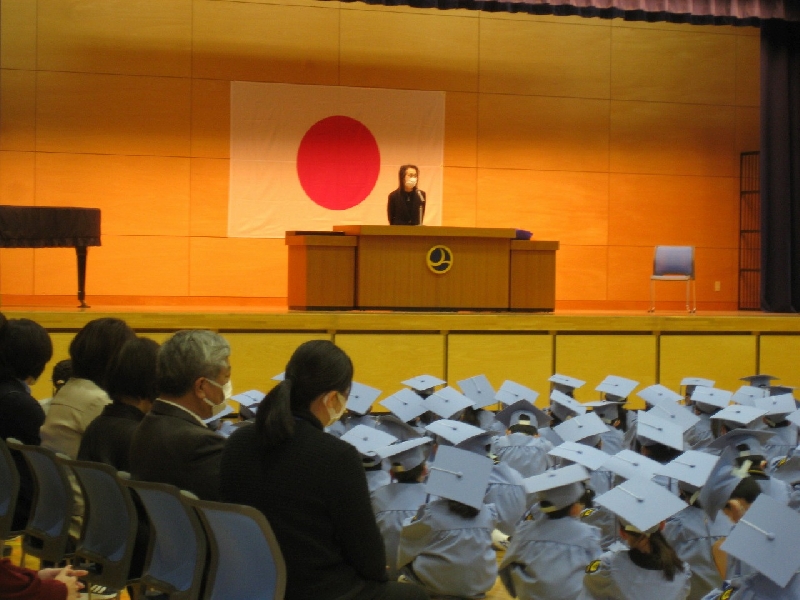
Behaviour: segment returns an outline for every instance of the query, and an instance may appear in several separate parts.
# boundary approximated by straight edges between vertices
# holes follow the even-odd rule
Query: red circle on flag
[[[360,204],[372,191],[378,178],[380,167],[380,153],[376,140],[368,128],[358,120],[345,116],[337,115],[320,120],[310,127],[301,140],[296,161],[299,180],[305,192],[316,204],[331,210],[345,210]]]

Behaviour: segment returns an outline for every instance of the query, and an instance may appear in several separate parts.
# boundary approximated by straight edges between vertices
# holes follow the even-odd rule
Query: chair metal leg
[[[650,307],[648,310],[649,313],[655,313],[655,280],[651,279],[650,286]]]
[[[692,313],[690,306],[690,286],[691,280],[687,279],[686,282],[686,309],[688,313]]]
[[[696,281],[695,280],[691,280],[692,288],[692,300],[693,300],[691,313],[694,314],[697,312],[696,285]]]

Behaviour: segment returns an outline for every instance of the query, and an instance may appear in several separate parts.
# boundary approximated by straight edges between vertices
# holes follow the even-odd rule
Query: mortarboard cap
[[[579,464],[593,471],[601,468],[608,459],[609,455],[601,450],[587,445],[574,442],[564,442],[549,451],[548,454],[554,456]]]
[[[797,551],[797,541],[800,537],[800,514],[766,494],[761,494],[734,527],[721,546],[722,550],[748,564],[781,587],[785,587],[800,567],[800,555]]]
[[[692,386],[713,387],[716,381],[710,379],[695,377],[686,377],[681,380],[680,385],[688,387],[688,386]]]
[[[437,452],[435,463],[430,466],[430,473],[426,486],[426,491],[430,494],[457,501],[480,510],[482,508],[489,479],[493,466],[493,462],[490,458],[461,449],[441,445]]]
[[[594,389],[605,394],[605,399],[618,402],[623,402],[640,383],[620,376],[609,375]]]
[[[701,488],[705,483],[718,459],[718,457],[708,453],[694,450],[688,450],[665,465],[660,465],[657,474],[668,477],[689,485],[696,489]]]
[[[768,411],[765,415],[770,416],[785,418],[785,416],[795,411],[797,407],[794,398],[791,394],[782,394],[755,399],[755,404],[756,408]]]
[[[568,395],[572,395],[573,391],[583,386],[586,382],[570,376],[559,374],[554,374],[547,380],[551,382],[551,390],[557,390]]]
[[[426,426],[426,430],[442,438],[450,445],[456,446],[470,439],[480,435],[484,435],[487,433],[482,429],[464,422],[445,419],[440,419]]]
[[[503,403],[507,405],[513,404],[519,400],[527,400],[534,404],[539,395],[537,392],[521,384],[510,380],[505,380],[495,396],[495,400]]]
[[[468,407],[472,406],[472,401],[468,398],[453,388],[448,386],[433,393],[422,401],[423,406],[437,415],[443,418],[448,419],[460,411]]]
[[[735,469],[735,462],[737,453],[734,449],[729,447],[724,450],[712,469],[705,483],[701,488],[698,498],[703,509],[712,520],[716,518],[717,513],[723,508],[742,479],[741,473]]]
[[[675,404],[683,400],[683,396],[660,384],[654,384],[643,389],[637,392],[638,396],[645,400],[645,402],[651,405],[663,405],[666,401]]]
[[[430,375],[421,375],[401,382],[409,387],[419,391],[424,391],[432,389],[440,385],[446,384],[446,381]]]
[[[391,467],[394,472],[402,472],[411,470],[423,463],[427,458],[430,451],[430,444],[434,441],[427,437],[416,438],[393,444],[381,448],[375,451],[382,459],[390,459]]]
[[[395,436],[401,442],[409,439],[421,437],[421,431],[398,418],[393,414],[384,414],[377,417],[375,421],[375,428]]]
[[[684,509],[688,505],[663,487],[652,482],[640,479],[632,479],[620,484],[606,493],[595,498],[595,502],[616,514],[630,531],[633,526],[633,531],[649,534],[656,531],[661,522]]]
[[[740,378],[740,380],[748,382],[750,386],[761,388],[769,387],[771,381],[780,379],[778,377],[766,374],[761,374],[757,375],[753,375]]]
[[[379,404],[389,410],[401,420],[405,422],[409,422],[427,411],[427,408],[423,405],[421,397],[408,388],[404,388],[381,401]]]
[[[768,391],[764,388],[749,386],[742,386],[731,397],[732,402],[743,405],[750,406],[755,406],[756,399],[766,396]]]
[[[768,430],[759,430],[738,428],[728,432],[722,436],[714,440],[705,447],[705,450],[714,453],[719,454],[726,448],[730,447],[735,448],[741,445],[746,445],[749,449],[751,454],[755,454],[759,455],[763,453],[763,445],[776,435],[774,431]]]
[[[585,489],[583,482],[589,479],[589,474],[584,467],[578,464],[546,471],[541,474],[524,479],[523,483],[528,494],[536,493],[540,501],[546,501],[550,506],[541,507],[542,512],[551,512],[565,508],[575,503],[583,496]]]
[[[631,450],[625,449],[612,456],[604,463],[603,468],[613,472],[625,479],[639,479],[650,480],[657,473],[660,466],[656,461],[635,452]]]
[[[711,416],[711,419],[720,420],[728,424],[732,424],[736,427],[745,427],[757,421],[766,414],[765,410],[756,408],[755,406],[751,406],[734,404],[727,407],[715,414]]]
[[[800,410],[797,410],[787,415],[786,420],[787,420],[796,425],[800,428]]]
[[[477,375],[457,382],[464,395],[472,401],[474,408],[480,409],[496,402],[495,397],[495,392],[488,379],[485,375]]]
[[[647,412],[653,415],[670,422],[680,427],[683,433],[700,421],[700,418],[685,406],[677,404],[665,403],[664,404],[655,406]]]
[[[361,415],[369,413],[373,403],[381,395],[382,391],[377,389],[355,381],[353,381],[347,401],[346,408],[351,411]]]
[[[238,402],[241,406],[248,407],[257,406],[264,399],[265,395],[263,392],[254,389],[231,396],[231,400]]]
[[[509,428],[514,425],[519,424],[530,424],[537,428],[548,427],[552,418],[527,400],[520,400],[513,404],[496,413],[495,418]]]
[[[792,455],[794,456],[784,458],[779,461],[771,474],[772,477],[788,483],[793,486],[798,483],[800,483],[800,455]]]
[[[719,409],[724,408],[730,404],[732,393],[726,390],[708,387],[696,387],[691,395],[691,399],[701,411],[708,413]]]
[[[285,377],[285,372],[282,372],[270,378],[274,381],[278,381],[279,382],[284,381]]]
[[[599,435],[609,430],[606,425],[595,413],[586,413],[564,421],[560,424],[554,427],[554,431],[564,440],[574,442],[588,441],[590,446],[594,446],[599,440]]]
[[[365,425],[357,425],[341,436],[340,439],[349,443],[357,449],[362,456],[377,456],[376,450],[389,445],[397,441],[396,437],[372,427]]]
[[[551,404],[550,409],[551,413],[559,420],[564,421],[572,417],[587,413],[586,407],[576,400],[557,390],[553,390],[550,395]]]
[[[601,400],[599,401],[585,402],[582,406],[593,409],[591,410],[606,423],[611,423],[619,418],[619,403],[607,401],[608,400]]]
[[[676,449],[680,451],[684,451],[684,445],[683,430],[679,425],[655,415],[652,411],[642,412],[640,410],[636,423],[636,431],[637,439],[644,445],[650,445],[656,443]]]

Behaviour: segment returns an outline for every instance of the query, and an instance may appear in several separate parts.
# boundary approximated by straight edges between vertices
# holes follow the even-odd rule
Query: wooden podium
[[[408,226],[363,226],[336,226],[332,232],[286,232],[286,243],[289,247],[289,308],[296,310],[339,310],[346,309],[425,310],[552,311],[555,305],[555,258],[558,242],[515,240],[515,229]]]

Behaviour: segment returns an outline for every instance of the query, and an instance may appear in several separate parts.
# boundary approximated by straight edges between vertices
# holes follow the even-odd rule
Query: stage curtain
[[[632,21],[687,23],[699,25],[758,25],[766,19],[800,20],[800,16],[792,13],[792,4],[799,0],[343,0],[348,1],[362,1],[369,4],[390,6],[405,5],[420,8],[452,9],[459,8],[496,12],[526,13],[541,15],[574,16],[608,18],[620,18]]]
[[[768,21],[761,26],[761,86],[760,109],[761,135],[760,154],[762,266],[761,289],[762,310],[773,312],[798,312],[800,308],[800,22]]]

